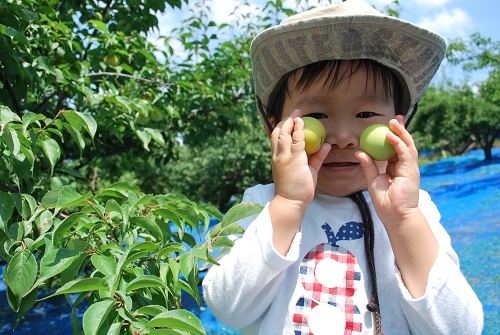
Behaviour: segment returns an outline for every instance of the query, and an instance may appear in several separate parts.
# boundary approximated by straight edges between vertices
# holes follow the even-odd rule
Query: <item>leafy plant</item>
[[[89,306],[83,317],[83,333],[88,334],[167,334],[166,329],[176,330],[175,334],[205,334],[202,324],[194,314],[181,308],[182,290],[192,296],[197,303],[201,303],[198,287],[199,279],[199,261],[217,264],[210,254],[216,249],[233,245],[227,235],[243,233],[242,229],[235,223],[240,219],[260,212],[260,206],[253,204],[239,204],[233,207],[223,216],[219,210],[210,205],[199,205],[180,194],[145,195],[136,185],[126,182],[118,182],[96,192],[79,193],[71,184],[47,191],[38,202],[31,194],[16,192],[0,192],[0,257],[8,262],[4,275],[9,305],[18,315],[17,325],[44,292],[54,292],[41,299],[62,295],[66,295],[73,310],[72,319],[75,335],[80,333],[80,322],[75,313],[76,306],[85,300]],[[30,177],[46,160],[52,172],[60,157],[60,146],[51,135],[63,141],[63,128],[78,142],[86,134],[92,138],[96,130],[94,118],[72,111],[61,112],[64,119],[50,119],[28,112],[21,119],[4,106],[0,116],[0,161],[5,169],[3,182],[10,180],[21,189],[21,180],[30,184]],[[209,224],[213,218],[222,221],[209,231]],[[195,239],[202,234],[206,234],[206,239]],[[76,299],[69,299],[69,295],[76,295]]]

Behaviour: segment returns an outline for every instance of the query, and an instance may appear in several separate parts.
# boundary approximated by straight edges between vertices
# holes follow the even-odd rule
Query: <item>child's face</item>
[[[319,171],[316,189],[318,193],[336,196],[346,196],[363,189],[367,186],[363,172],[359,163],[354,154],[359,149],[359,141],[361,134],[366,127],[372,124],[379,123],[388,124],[389,120],[395,117],[395,109],[393,99],[385,94],[384,82],[380,79],[375,85],[372,74],[367,81],[367,73],[363,67],[349,77],[341,80],[333,90],[328,79],[320,80],[304,89],[294,89],[298,75],[294,75],[289,79],[290,95],[286,94],[283,110],[283,118],[287,117],[296,109],[300,109],[303,116],[312,116],[318,118],[324,124],[326,131],[325,143],[331,144],[331,150]],[[340,66],[341,74],[345,67],[346,63]],[[386,164],[382,163],[378,167],[383,170]]]

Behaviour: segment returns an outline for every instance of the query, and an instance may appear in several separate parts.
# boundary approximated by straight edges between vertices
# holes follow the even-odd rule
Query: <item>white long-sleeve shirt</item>
[[[230,250],[222,252],[219,260],[220,266],[212,265],[203,282],[203,294],[209,308],[220,321],[232,327],[241,328],[241,335],[300,335],[373,334],[374,323],[370,312],[366,308],[370,294],[370,275],[368,270],[363,238],[364,231],[360,213],[356,204],[349,197],[335,197],[317,194],[308,208],[301,229],[296,235],[287,255],[283,256],[274,249],[272,241],[272,227],[267,205],[274,195],[274,184],[254,186],[246,191],[243,200],[265,205],[264,209],[258,216],[239,222],[246,230]],[[483,323],[483,313],[481,303],[459,269],[457,256],[451,246],[450,238],[440,223],[440,215],[428,193],[421,191],[419,206],[426,218],[439,244],[439,254],[430,272],[425,295],[417,299],[413,299],[404,285],[397,267],[387,234],[373,207],[368,193],[364,192],[374,220],[375,240],[375,264],[383,331],[384,335],[470,335],[481,334]]]

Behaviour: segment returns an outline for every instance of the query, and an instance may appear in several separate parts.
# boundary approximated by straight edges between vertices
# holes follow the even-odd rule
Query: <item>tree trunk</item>
[[[484,155],[484,160],[486,161],[490,161],[492,158],[492,145],[491,145],[488,143],[487,145],[483,147]]]

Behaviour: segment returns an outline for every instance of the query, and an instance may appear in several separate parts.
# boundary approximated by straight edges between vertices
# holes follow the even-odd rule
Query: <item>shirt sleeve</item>
[[[440,223],[440,214],[436,206],[432,201],[428,193],[421,191],[419,206],[426,217],[439,245],[439,254],[430,272],[425,294],[417,299],[413,299],[404,285],[400,274],[396,273],[402,297],[401,306],[405,314],[413,334],[418,335],[440,334],[467,335],[480,335],[483,327],[483,313],[482,306],[477,296],[460,270],[458,257],[451,245],[450,237]]]
[[[220,266],[214,265],[210,268],[203,281],[203,294],[208,307],[219,320],[229,326],[241,328],[250,325],[263,315],[273,300],[288,267],[297,261],[299,253],[299,247],[301,236],[300,232],[298,232],[287,255],[283,256],[276,251],[272,243],[272,227],[267,203],[262,211],[250,224],[241,238],[237,238],[233,247],[228,251],[223,252],[218,260]],[[260,202],[259,197],[251,194],[246,194],[243,200]],[[241,226],[246,226],[244,221]]]

